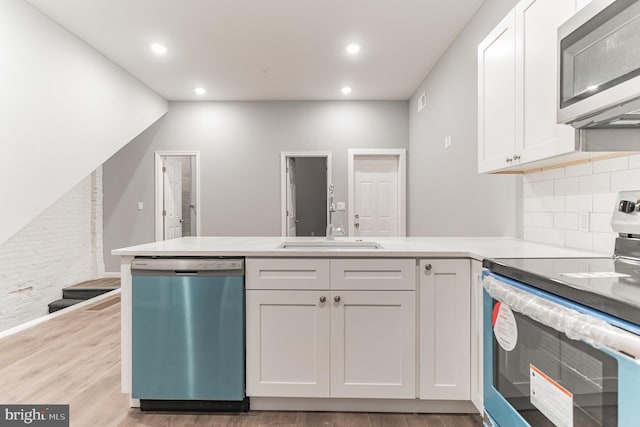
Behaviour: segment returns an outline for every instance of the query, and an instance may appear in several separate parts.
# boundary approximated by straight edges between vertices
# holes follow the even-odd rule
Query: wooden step
[[[52,313],[63,309],[71,306],[78,303],[85,301],[84,299],[74,299],[64,298],[52,302],[48,304],[48,307],[49,313]]]

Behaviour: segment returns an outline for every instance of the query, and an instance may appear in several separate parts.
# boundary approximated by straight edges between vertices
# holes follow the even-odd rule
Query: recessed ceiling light
[[[206,89],[205,89],[201,87],[198,87],[194,89],[194,92],[199,95],[204,95],[206,93]]]
[[[342,93],[346,95],[350,94],[352,91],[351,87],[346,86],[348,87],[343,87],[341,90]]]
[[[158,55],[162,55],[166,54],[167,50],[167,49],[164,45],[157,43],[153,44],[151,46],[152,51]]]
[[[356,44],[351,44],[346,47],[346,51],[350,54],[354,55],[358,53],[360,50],[360,45]]]

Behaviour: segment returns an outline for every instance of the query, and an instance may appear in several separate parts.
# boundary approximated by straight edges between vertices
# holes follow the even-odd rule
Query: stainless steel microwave
[[[558,28],[558,92],[557,115],[558,123],[569,124],[578,129],[597,129],[608,128],[640,129],[640,0],[594,0]]]

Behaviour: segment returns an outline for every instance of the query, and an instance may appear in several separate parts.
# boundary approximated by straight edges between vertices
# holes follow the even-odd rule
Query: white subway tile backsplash
[[[565,246],[565,230],[549,229],[542,229],[542,243],[559,246]]]
[[[570,247],[588,250],[593,250],[593,237],[592,233],[575,231],[566,231],[565,236],[565,246]]]
[[[593,232],[593,250],[596,251],[605,253],[609,255],[613,253],[615,244],[615,240],[617,236],[615,233],[603,233]]]
[[[613,232],[610,225],[611,217],[611,213],[594,213],[596,212],[590,214],[590,231],[597,232]]]
[[[539,181],[541,182],[527,183],[523,183],[523,197],[546,197],[554,195],[554,181]]]
[[[542,203],[542,199],[533,197],[531,198],[525,198],[523,208],[524,208],[524,212],[542,212],[543,210]]]
[[[600,194],[593,194],[593,212],[603,212],[611,214],[615,206],[617,199],[617,193],[604,193]]]
[[[629,156],[629,168],[632,169],[636,168],[640,168],[640,154],[637,154]]]
[[[542,211],[547,212],[564,212],[565,208],[565,197],[543,197],[542,200]]]
[[[560,179],[565,177],[565,169],[563,168],[554,168],[556,169],[552,169],[544,170],[542,172],[542,180],[546,181],[551,180]]]
[[[523,218],[523,225],[528,226],[546,228],[554,228],[554,214],[550,213],[542,212],[525,212]]]
[[[579,220],[578,213],[555,213],[554,215],[553,228],[557,229],[566,230],[572,230],[576,231],[579,230]]]
[[[523,175],[523,182],[530,182],[528,183],[538,182],[542,180],[542,174],[541,170],[536,172],[528,173]]]
[[[640,169],[630,169],[626,171],[615,172],[611,173],[611,191],[637,190],[640,189]]]
[[[591,162],[584,163],[565,167],[565,177],[569,177],[589,175],[593,174],[593,166]]]
[[[523,236],[525,240],[537,242],[542,242],[542,228],[534,227],[524,227],[524,236]]]
[[[569,178],[560,179],[556,180],[554,184],[554,194],[557,196],[562,196],[579,194],[579,177],[573,177]]]
[[[579,189],[581,194],[588,194],[610,192],[611,190],[611,175],[608,173],[602,173],[604,174],[588,175],[579,177]]]
[[[592,195],[575,195],[573,196],[567,196],[565,199],[565,212],[588,212],[592,211]]]
[[[616,171],[625,170],[629,168],[629,160],[627,155],[623,157],[619,157],[593,162],[593,170],[594,174]]]

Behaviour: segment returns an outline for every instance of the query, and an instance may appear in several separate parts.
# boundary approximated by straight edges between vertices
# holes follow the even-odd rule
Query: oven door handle
[[[596,348],[606,348],[617,353],[632,357],[640,360],[640,337],[610,324],[603,320],[588,314],[584,314],[541,297],[514,287],[490,275],[485,275],[483,279],[483,285],[488,294],[494,299],[507,305],[511,310],[529,317],[537,322],[564,333],[571,339],[583,341]]]

